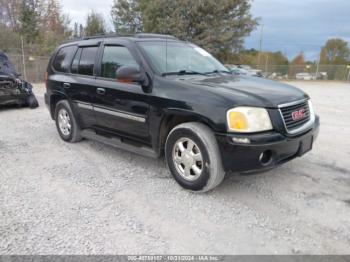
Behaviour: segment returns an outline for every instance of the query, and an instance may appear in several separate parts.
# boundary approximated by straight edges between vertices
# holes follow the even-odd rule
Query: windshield
[[[223,65],[210,54],[208,52],[201,48],[192,44],[180,42],[168,42],[160,41],[158,42],[140,42],[138,43],[147,55],[156,71],[162,75],[179,74],[195,74],[226,73],[231,73]]]

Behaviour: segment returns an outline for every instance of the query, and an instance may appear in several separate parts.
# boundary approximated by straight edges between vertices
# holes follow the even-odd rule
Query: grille
[[[308,101],[307,101],[294,105],[280,108],[287,131],[290,132],[301,127],[310,121],[311,116],[310,114],[310,110],[309,106]],[[293,119],[293,113],[299,111],[303,110],[305,116],[298,119]]]

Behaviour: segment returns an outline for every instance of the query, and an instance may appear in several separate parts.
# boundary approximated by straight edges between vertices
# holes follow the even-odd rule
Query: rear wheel
[[[70,106],[67,100],[62,100],[57,103],[55,111],[55,120],[57,129],[60,136],[64,141],[74,143],[82,140],[80,133],[80,129],[70,107]]]
[[[167,139],[165,151],[167,163],[172,174],[175,179],[183,188],[197,192],[206,192],[212,190],[222,182],[225,174],[222,165],[219,149],[214,135],[210,128],[200,123],[185,123],[174,128],[170,133]]]

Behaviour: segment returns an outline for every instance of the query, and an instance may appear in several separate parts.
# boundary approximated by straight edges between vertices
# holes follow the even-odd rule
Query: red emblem
[[[305,118],[306,114],[305,116],[305,110],[303,109],[302,109],[292,112],[292,119],[295,121],[301,120],[301,119]]]

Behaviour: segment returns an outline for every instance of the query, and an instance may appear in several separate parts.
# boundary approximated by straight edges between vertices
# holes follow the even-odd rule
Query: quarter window
[[[77,49],[77,47],[75,46],[67,46],[69,47],[64,47],[61,49],[59,51],[54,60],[53,65],[54,69],[59,72],[69,72],[69,69],[71,61]]]
[[[127,48],[122,46],[105,46],[104,51],[103,57],[102,61],[101,74],[102,77],[115,79],[116,77],[116,71],[117,71],[119,67],[127,65],[128,66],[138,66],[138,64],[133,57]]]
[[[81,55],[78,68],[78,74],[91,76],[93,75],[95,60],[98,49],[98,47],[84,47],[86,48],[82,48]]]

